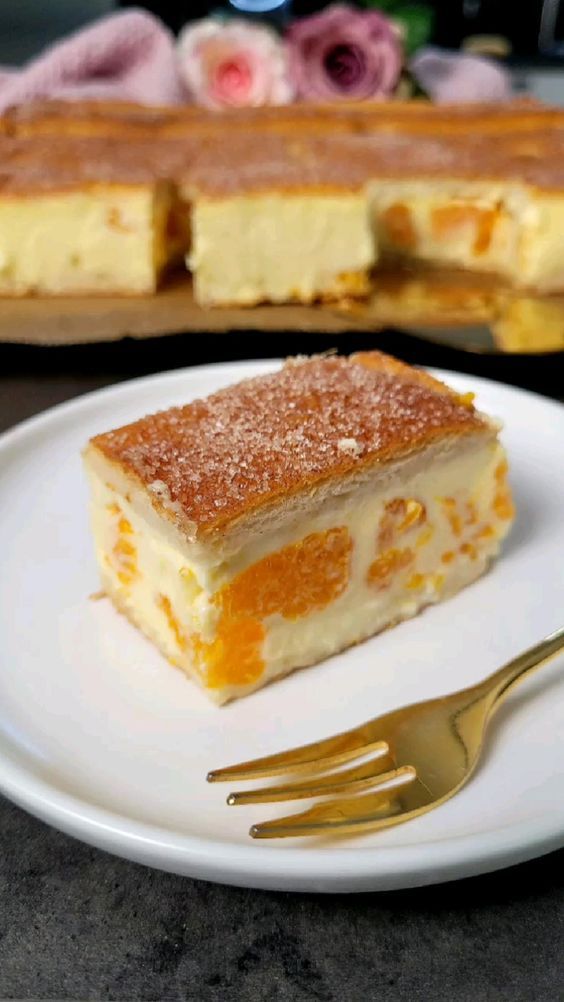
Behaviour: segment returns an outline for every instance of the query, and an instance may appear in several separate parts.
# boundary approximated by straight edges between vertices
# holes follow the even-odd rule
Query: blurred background
[[[527,91],[548,102],[564,104],[564,0],[523,0],[514,4],[507,0],[425,0],[434,10],[433,42],[444,47],[457,48],[469,38],[478,35],[497,36],[507,42],[508,60],[513,69],[517,90]],[[154,0],[144,3],[127,0],[7,0],[0,0],[0,64],[17,65],[34,56],[47,44],[113,10],[129,6],[143,7],[158,15],[176,32],[186,22],[224,8],[237,9],[239,14],[249,11],[256,17],[259,11],[265,19],[282,20],[291,12],[293,16],[302,16],[328,5],[314,0],[229,0],[224,3],[207,3],[202,0]]]

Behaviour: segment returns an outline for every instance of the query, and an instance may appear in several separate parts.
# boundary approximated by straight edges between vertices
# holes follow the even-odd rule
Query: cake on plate
[[[236,384],[202,399],[152,415],[92,438],[84,453],[91,488],[93,529],[103,588],[117,608],[218,703],[242,696],[297,668],[314,664],[455,593],[480,575],[495,555],[514,518],[504,451],[498,440],[498,425],[475,409],[470,394],[461,396],[431,376],[375,351],[344,358],[335,356],[292,359],[278,371]]]

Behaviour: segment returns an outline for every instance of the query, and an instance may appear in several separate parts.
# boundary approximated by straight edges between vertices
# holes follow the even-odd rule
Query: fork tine
[[[304,781],[260,788],[256,790],[232,792],[227,799],[229,806],[263,803],[330,795],[352,791],[358,792],[374,785],[376,780],[380,782],[392,774],[388,771],[393,765],[386,742],[381,742],[381,747],[376,750],[377,754],[368,761],[345,770],[334,771],[319,777],[314,777]]]
[[[419,809],[402,803],[402,793],[412,784],[418,785],[415,768],[408,766],[389,774],[390,778],[377,791],[353,797],[339,798],[316,805],[305,811],[253,825],[248,833],[255,839],[319,836],[326,834],[334,835],[359,833],[365,831],[374,831],[406,821],[420,813]]]
[[[268,756],[210,771],[207,775],[207,782],[221,782],[233,780],[247,780],[266,777],[292,771],[298,772],[321,771],[334,765],[340,764],[378,749],[382,743],[375,733],[374,721],[369,721],[358,727],[334,736]]]

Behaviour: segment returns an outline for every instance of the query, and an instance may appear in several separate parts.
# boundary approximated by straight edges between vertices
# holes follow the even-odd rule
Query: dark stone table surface
[[[564,850],[498,873],[434,887],[388,893],[347,896],[274,893],[224,887],[154,871],[95,850],[57,832],[0,798],[0,999],[169,1000],[268,1002],[372,1002],[561,1002],[564,998]],[[180,336],[137,343],[45,349],[0,345],[0,430],[74,395],[133,376],[194,363],[318,351],[332,346],[330,339],[315,335],[262,336],[255,334]],[[562,355],[542,358],[481,357],[432,346],[401,334],[343,336],[338,346],[346,351],[379,346],[412,362],[462,370],[528,387],[558,397],[564,389]]]

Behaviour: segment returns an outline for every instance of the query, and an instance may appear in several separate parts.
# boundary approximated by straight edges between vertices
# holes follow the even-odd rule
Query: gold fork
[[[258,789],[231,793],[226,800],[229,805],[253,804],[338,795],[303,812],[251,826],[250,834],[254,838],[266,838],[346,834],[383,829],[415,818],[438,806],[454,795],[469,779],[478,761],[487,724],[491,715],[518,681],[556,655],[564,646],[564,632],[562,628],[522,654],[476,685],[449,695],[407,706],[371,720],[353,729],[319,741],[266,757],[211,771],[207,777],[209,782],[253,780],[283,774],[307,774],[309,778]],[[351,767],[334,769],[361,757],[367,759]]]

